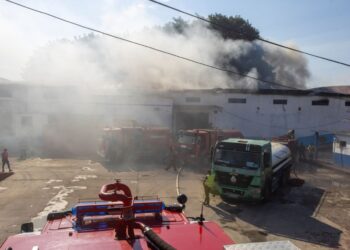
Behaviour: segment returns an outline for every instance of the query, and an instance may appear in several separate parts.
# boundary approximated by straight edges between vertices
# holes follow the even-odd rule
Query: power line
[[[303,54],[323,60],[324,60],[338,64],[345,66],[350,67],[350,64],[336,60],[329,58],[328,58],[314,54],[300,50],[280,44],[260,37],[259,37],[255,39],[275,46],[276,46],[296,52]],[[235,30],[234,30],[228,26],[217,23],[205,18],[198,15],[195,15],[190,13],[160,2],[155,0],[148,0],[154,3],[173,10],[181,13],[198,19],[205,22],[213,25],[217,27],[231,31],[232,31],[241,35],[241,34],[245,32],[239,32]]]
[[[160,49],[144,44],[137,42],[118,36],[93,28],[69,20],[49,13],[32,8],[10,0],[5,0],[10,3],[21,7],[50,17],[79,27],[88,30],[110,37],[126,42],[146,48],[151,50],[181,59],[190,62],[203,66],[224,72],[232,74],[262,82],[291,89],[298,90],[297,88],[288,86],[283,84],[271,81],[263,80],[256,77],[245,74],[240,73],[235,71],[219,67],[205,63],[189,58],[182,56]]]

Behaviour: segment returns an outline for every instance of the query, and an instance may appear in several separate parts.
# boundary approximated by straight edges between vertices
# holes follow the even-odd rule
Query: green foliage
[[[217,24],[219,25],[210,24],[210,28],[219,32],[224,39],[229,39],[236,40],[240,39],[250,41],[260,38],[259,31],[250,24],[248,20],[246,20],[239,16],[231,17],[233,16],[227,16],[220,14],[216,14],[208,15],[208,19],[213,23]]]
[[[163,28],[166,32],[173,33],[177,33],[181,34],[189,27],[189,23],[182,18],[180,17],[176,17],[178,18],[173,18],[173,20],[172,21],[165,24]]]

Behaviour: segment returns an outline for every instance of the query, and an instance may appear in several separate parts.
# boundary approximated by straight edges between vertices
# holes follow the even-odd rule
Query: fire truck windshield
[[[214,162],[214,163],[218,165],[232,167],[245,168],[256,169],[259,167],[260,159],[260,155],[259,153],[247,152],[228,150],[222,149],[216,149],[215,153]]]
[[[196,141],[196,137],[194,135],[186,134],[182,134],[178,136],[178,143],[183,144],[194,144]]]

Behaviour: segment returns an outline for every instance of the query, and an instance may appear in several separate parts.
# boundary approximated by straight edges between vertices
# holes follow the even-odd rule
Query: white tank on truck
[[[271,150],[272,162],[272,166],[274,167],[285,161],[289,159],[291,160],[291,153],[290,149],[286,146],[282,144],[275,142],[271,142]]]

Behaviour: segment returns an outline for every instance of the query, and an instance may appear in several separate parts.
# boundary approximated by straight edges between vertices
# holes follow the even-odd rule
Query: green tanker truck
[[[280,143],[263,140],[239,139],[226,139],[218,143],[214,149],[212,157],[212,168],[213,188],[224,198],[230,198],[248,200],[258,200],[269,199],[272,193],[281,186],[286,184],[290,176],[292,161],[291,151],[287,146]]]

